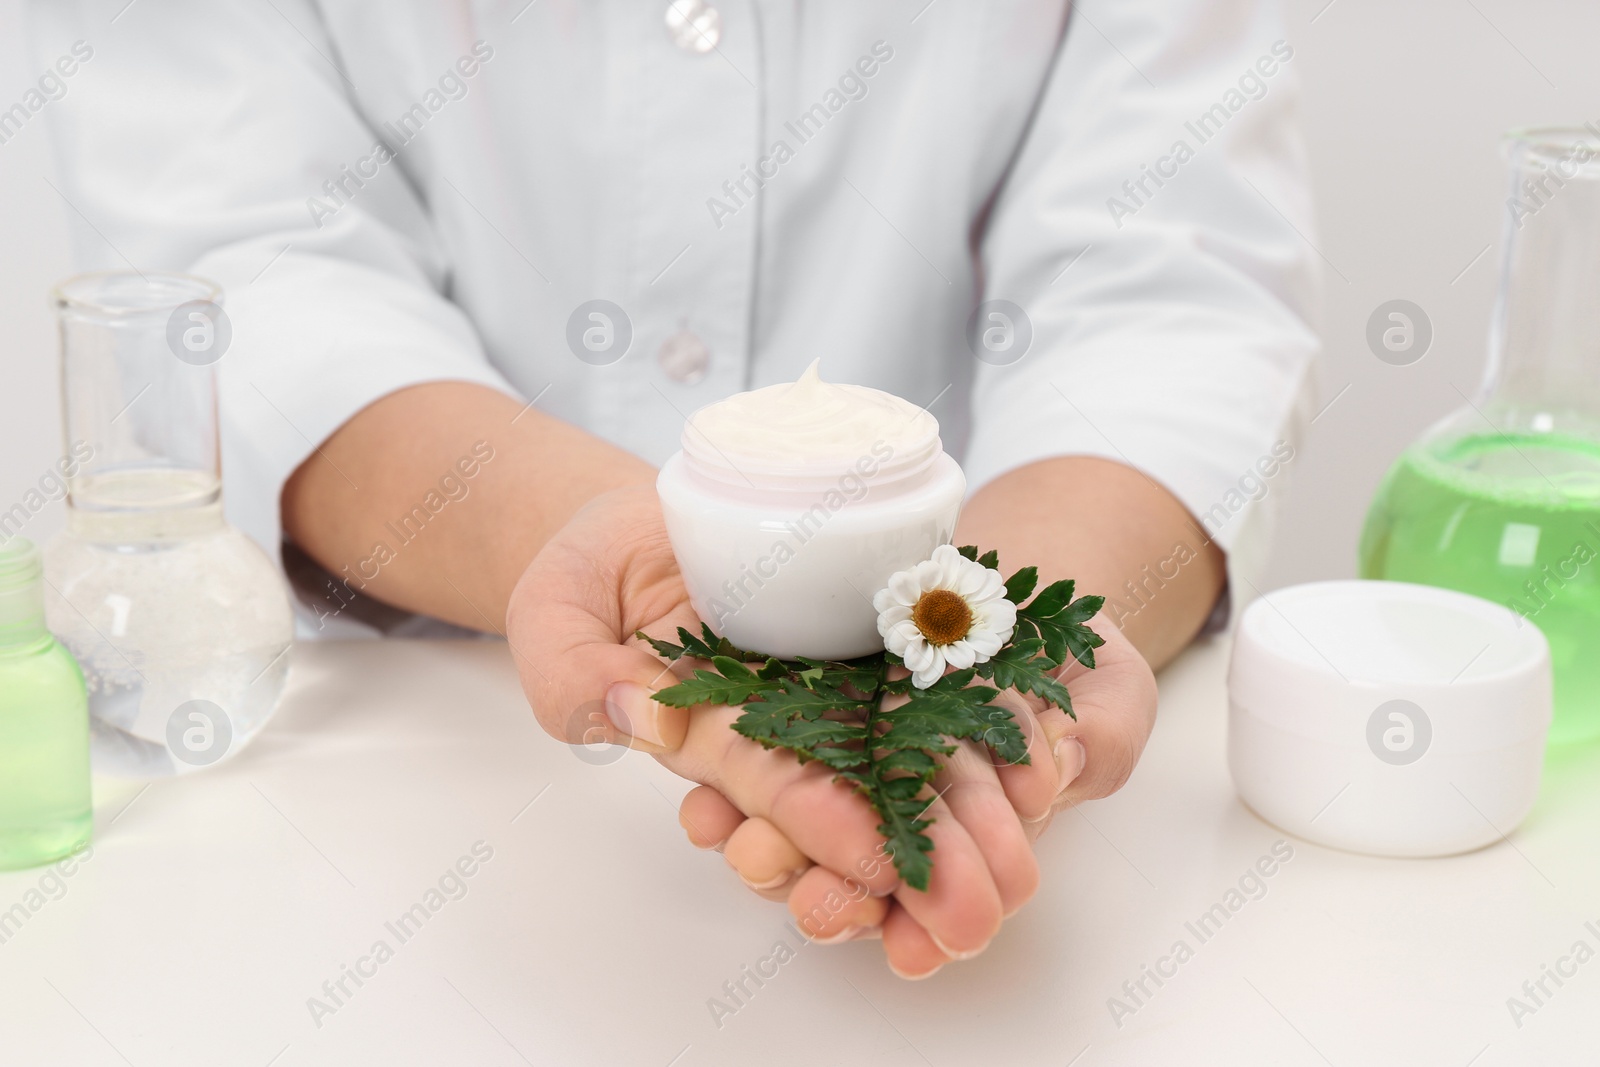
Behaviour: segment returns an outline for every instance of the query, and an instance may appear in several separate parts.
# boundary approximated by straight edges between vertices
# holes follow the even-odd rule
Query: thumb
[[[656,753],[675,750],[682,745],[688,726],[688,709],[668,706],[655,701],[650,694],[675,680],[668,665],[622,631],[617,611],[618,591],[590,588],[581,596],[566,595],[558,583],[542,580],[535,573],[541,562],[536,559],[513,595],[507,618],[507,635],[527,697],[538,720],[550,735],[572,745],[620,744]]]
[[[539,694],[530,694],[536,713],[551,735],[572,744],[619,744],[656,753],[676,750],[682,745],[688,728],[688,709],[669,706],[652,699],[653,691],[676,680],[661,660],[638,648],[614,643],[608,645],[595,643],[570,650],[559,660],[560,679],[544,680]]]

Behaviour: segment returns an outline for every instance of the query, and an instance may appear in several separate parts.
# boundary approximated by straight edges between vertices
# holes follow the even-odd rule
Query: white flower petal
[[[962,559],[964,566],[956,581],[951,587],[969,601],[979,594],[985,585],[986,577],[989,572],[975,563]]]
[[[925,641],[920,631],[913,622],[908,619],[894,623],[890,628],[888,632],[896,637],[902,646],[907,645],[914,641]]]
[[[885,588],[877,592],[871,601],[876,612],[882,613],[892,606],[898,604],[891,589]]]
[[[974,574],[981,573],[983,569],[977,564],[956,553],[949,563],[947,573],[948,583],[945,587],[966,596],[974,582]]]
[[[930,558],[942,566],[950,565],[954,562],[961,562],[965,560],[954,545],[944,544],[935,548]]]
[[[997,632],[1014,628],[1017,612],[1016,606],[1010,601],[1002,599],[976,609],[975,613],[983,629]]]
[[[944,657],[935,651],[934,660],[925,669],[913,671],[913,683],[917,688],[926,689],[933,685],[943,676],[945,667]]]
[[[1004,639],[998,634],[988,631],[975,631],[965,639],[965,643],[973,649],[977,657],[975,662],[984,662],[991,658],[1004,644]]]
[[[959,670],[973,666],[976,660],[976,655],[974,650],[967,640],[964,639],[942,647],[941,650],[948,665]]]
[[[1004,598],[1006,590],[1005,581],[998,571],[987,571],[985,583],[980,591],[976,594],[976,598],[983,601],[989,601]]]
[[[880,610],[880,628],[894,625],[912,618],[912,608],[898,603],[894,603],[886,608]]]
[[[915,604],[922,591],[914,568],[898,572],[890,577],[887,588],[896,602],[908,607]]]
[[[914,573],[920,592],[942,587],[940,583],[944,576],[944,569],[938,561],[931,559],[918,563],[914,569]]]
[[[915,672],[937,668],[942,673],[944,658],[939,649],[923,640],[919,636],[918,640],[909,643],[905,651],[900,654],[907,668]]]
[[[886,650],[896,655],[903,656],[910,640],[903,632],[896,628],[885,629],[880,627],[880,634],[884,640]]]

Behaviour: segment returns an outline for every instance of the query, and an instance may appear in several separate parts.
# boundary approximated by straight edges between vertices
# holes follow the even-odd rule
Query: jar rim
[[[223,304],[224,294],[220,285],[203,277],[175,271],[152,270],[148,271],[103,271],[82,273],[66,278],[51,289],[51,299],[58,310],[68,309],[107,318],[125,318],[154,313],[165,313],[184,304],[195,302]],[[110,299],[108,291],[127,294],[134,298]]]
[[[936,427],[925,437],[897,450],[881,439],[869,450],[852,459],[835,456],[820,460],[771,463],[729,454],[693,425],[692,419],[686,424],[679,441],[686,466],[695,476],[713,483],[762,492],[787,493],[813,493],[830,490],[852,475],[879,489],[912,481],[925,473],[943,453],[942,440]],[[889,452],[880,456],[876,445],[882,444]]]

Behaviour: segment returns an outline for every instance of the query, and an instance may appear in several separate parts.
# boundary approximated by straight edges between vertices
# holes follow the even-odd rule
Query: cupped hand
[[[982,746],[964,741],[934,784],[946,806],[973,834],[995,879],[1007,917],[1023,905],[1037,886],[1038,872],[1030,848],[1057,810],[1116,792],[1129,778],[1154,724],[1157,692],[1154,677],[1145,660],[1121,632],[1102,620],[1097,628],[1107,643],[1097,650],[1095,671],[1072,664],[1061,673],[1071,693],[1077,721],[1035,697],[1010,691],[1000,698],[1011,708],[1029,741],[1030,764],[1005,765]],[[747,814],[712,787],[700,787],[685,797],[679,816],[692,842],[702,848],[720,847],[741,879],[768,899],[785,900],[801,925],[825,940],[837,936],[842,922],[830,914],[830,903],[848,897],[852,874],[804,851],[770,820]],[[901,886],[879,929],[854,931],[851,936],[881,936],[891,969],[907,978],[926,978],[952,959],[972,954],[954,951],[918,921],[917,892]],[[942,858],[936,847],[934,871],[937,878]]]
[[[632,635],[638,630],[670,639],[678,626],[699,627],[668,542],[655,493],[646,487],[603,493],[578,513],[533,559],[511,597],[506,629],[529,701],[545,730],[567,743],[610,741],[646,748],[675,773],[716,790],[740,814],[769,824],[815,872],[794,877],[823,906],[817,921],[801,923],[807,934],[829,940],[891,932],[897,922],[886,898],[901,888],[869,804],[819,763],[801,764],[788,752],[766,750],[729,729],[739,710],[705,706],[686,711],[657,705],[648,694],[672,680],[667,667]],[[995,781],[987,791],[962,787],[932,798],[928,812],[937,861],[927,892],[903,891],[895,899],[908,929],[945,956],[967,956],[987,946],[1005,916],[1032,893],[1038,873],[1012,805],[1013,791],[1038,817],[1048,816],[1055,775],[1041,787],[1028,767],[995,768],[973,748],[972,760]],[[1052,760],[1042,729],[1029,742],[1035,764]],[[779,882],[783,871],[754,872],[755,884]],[[710,839],[718,831],[704,828],[690,833]]]

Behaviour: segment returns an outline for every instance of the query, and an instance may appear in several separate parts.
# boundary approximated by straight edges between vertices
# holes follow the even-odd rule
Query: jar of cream
[[[1380,856],[1413,857],[1452,855],[1502,841],[1535,806],[1551,715],[1549,644],[1537,627],[1504,606],[1456,591],[1393,581],[1328,581],[1277,590],[1246,607],[1237,627],[1229,672],[1228,763],[1239,794],[1253,811],[1283,830],[1322,845]]]
[[[851,658],[883,650],[871,600],[892,574],[928,558],[936,547],[950,542],[967,483],[959,465],[943,451],[936,418],[906,400],[873,388],[823,382],[814,361],[799,380],[738,394],[700,409],[687,420],[679,450],[662,468],[657,483],[667,531],[694,609],[714,630],[740,647],[780,657]]]

